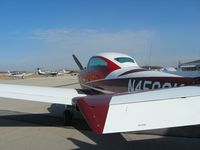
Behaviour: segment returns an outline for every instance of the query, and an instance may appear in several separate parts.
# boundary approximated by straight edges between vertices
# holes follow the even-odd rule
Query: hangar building
[[[194,60],[196,61],[192,61],[184,63],[180,63],[178,66],[179,70],[182,71],[200,71],[200,60]]]

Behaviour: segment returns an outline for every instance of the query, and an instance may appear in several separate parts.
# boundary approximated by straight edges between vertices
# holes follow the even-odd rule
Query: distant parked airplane
[[[8,76],[14,78],[19,78],[24,79],[25,75],[25,73],[21,72],[15,72],[17,71],[13,72],[10,72],[8,69]]]
[[[37,72],[39,75],[50,76],[58,76],[60,74],[58,72],[52,71],[44,71],[46,72],[40,70],[42,69],[38,68],[37,68]]]

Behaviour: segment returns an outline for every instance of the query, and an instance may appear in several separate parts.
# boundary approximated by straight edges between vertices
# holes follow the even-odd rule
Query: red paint
[[[102,59],[108,63],[108,66],[106,67],[109,72],[110,73],[114,71],[115,70],[120,69],[120,66],[119,66],[110,60],[106,58],[101,56],[97,56],[97,57]]]
[[[85,118],[88,124],[93,131],[94,132],[98,134],[102,134],[103,132],[104,127],[107,116],[109,105],[110,101],[112,97],[112,95],[100,95],[98,96],[90,96],[78,98],[73,100],[74,104],[75,102],[77,106],[78,106]]]
[[[80,80],[80,82],[84,84],[84,83],[96,80],[104,79],[106,76],[115,70],[120,69],[120,67],[116,64],[110,60],[104,57],[100,56],[94,56],[103,60],[107,63],[107,66],[105,67],[94,69],[85,69],[84,71],[80,72],[79,78]]]

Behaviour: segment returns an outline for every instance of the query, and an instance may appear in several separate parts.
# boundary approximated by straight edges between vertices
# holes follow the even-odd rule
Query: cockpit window
[[[108,66],[107,65],[107,61],[106,63],[103,59],[96,57],[92,57],[94,58],[91,58],[88,64],[87,68],[100,68]]]
[[[121,63],[132,62],[130,63],[135,63],[133,59],[126,57],[117,57],[119,58],[115,58],[115,60]]]

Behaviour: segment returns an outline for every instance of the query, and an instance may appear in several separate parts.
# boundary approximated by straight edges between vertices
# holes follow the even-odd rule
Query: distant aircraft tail
[[[42,72],[40,68],[37,68],[37,72],[38,74],[42,74]]]
[[[72,56],[74,60],[78,66],[80,70],[83,70],[84,69],[82,65],[76,56],[73,54]]]
[[[9,70],[7,71],[9,76],[11,75],[11,72]]]

